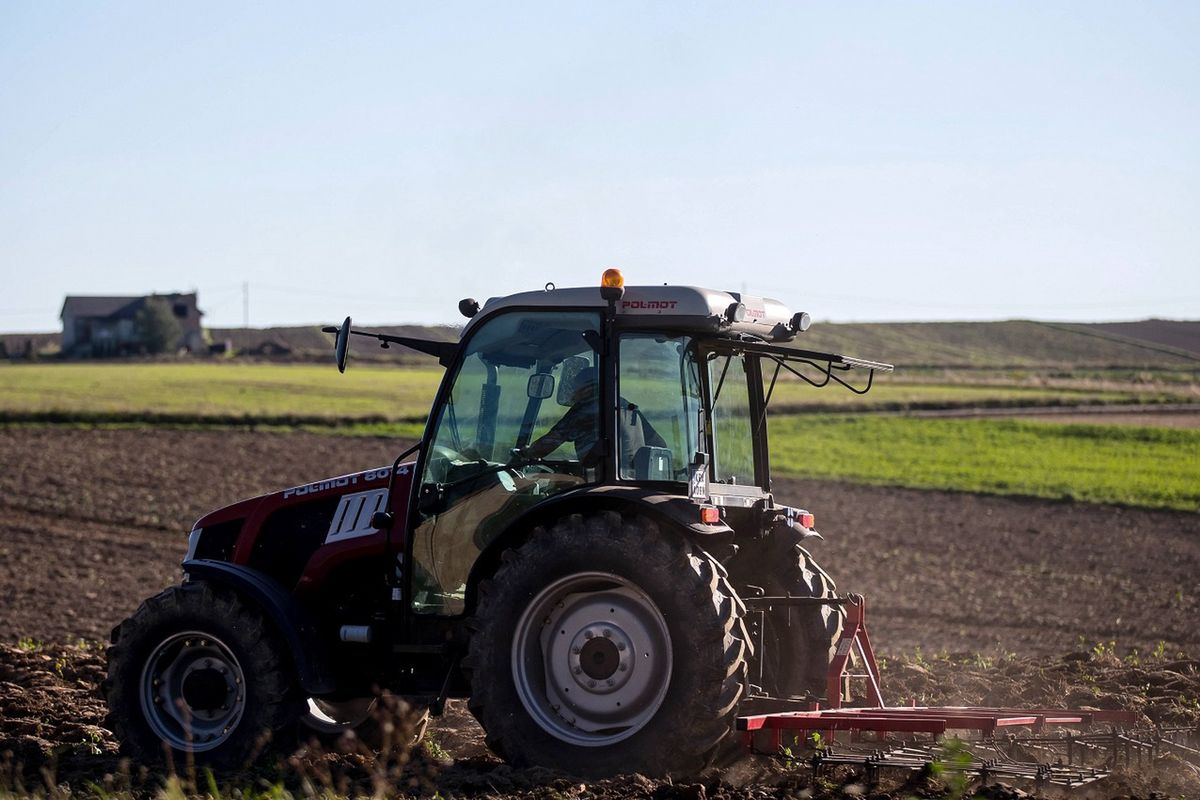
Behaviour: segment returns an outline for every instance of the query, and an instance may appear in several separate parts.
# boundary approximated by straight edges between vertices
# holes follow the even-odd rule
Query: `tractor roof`
[[[738,293],[686,286],[652,285],[648,286],[626,286],[622,297],[616,304],[617,319],[628,324],[646,324],[658,328],[676,329],[685,332],[722,333],[749,333],[764,339],[791,338],[792,311],[777,300]],[[463,335],[479,320],[501,309],[602,308],[607,306],[599,287],[579,287],[526,292],[488,299],[477,315],[464,326]]]

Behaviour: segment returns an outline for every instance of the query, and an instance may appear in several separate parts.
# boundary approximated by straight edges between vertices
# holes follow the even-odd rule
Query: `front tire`
[[[257,607],[230,591],[199,580],[166,589],[143,603],[133,616],[114,628],[104,689],[110,710],[105,724],[116,735],[124,752],[142,763],[159,763],[169,752],[172,758],[191,754],[199,762],[219,767],[238,767],[251,760],[271,734],[294,719],[300,709],[294,678],[276,633]]]
[[[645,520],[609,512],[590,516],[572,515],[548,529],[536,529],[523,546],[505,552],[495,578],[481,583],[468,654],[463,664],[471,680],[470,708],[485,730],[489,748],[516,766],[542,765],[584,775],[693,773],[706,766],[729,731],[744,684],[748,639],[740,618],[745,609],[727,581],[723,567],[701,549]]]

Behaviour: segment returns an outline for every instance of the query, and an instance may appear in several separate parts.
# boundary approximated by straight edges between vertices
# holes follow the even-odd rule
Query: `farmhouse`
[[[186,294],[176,293],[142,296],[67,296],[60,315],[63,323],[62,350],[68,355],[103,357],[140,351],[141,343],[135,323],[136,316],[150,297],[159,297],[168,303],[182,330],[177,346],[197,353],[205,348],[201,328],[201,313],[197,306],[197,293]]]

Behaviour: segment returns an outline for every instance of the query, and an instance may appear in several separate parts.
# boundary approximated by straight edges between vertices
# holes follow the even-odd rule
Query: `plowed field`
[[[1176,653],[1200,653],[1200,516],[1195,514],[802,481],[777,481],[776,491],[784,501],[812,509],[826,539],[810,548],[845,589],[864,593],[870,600],[870,625],[877,650],[890,657],[889,680],[905,699],[918,694],[933,703],[951,700],[1011,702],[1128,701],[1139,710],[1186,717],[1197,703],[1196,663]],[[204,511],[248,495],[387,463],[403,444],[392,440],[224,431],[156,431],[8,428],[0,433],[0,643],[0,746],[29,764],[60,748],[79,775],[97,781],[116,764],[95,691],[102,656],[94,648],[63,645],[107,640],[108,630],[135,607],[139,600],[176,581],[189,527]],[[565,792],[558,784],[503,772],[481,755],[470,724],[459,717],[442,726],[444,741],[482,759],[483,778],[473,794],[539,786]],[[773,784],[744,796],[778,796],[789,792]],[[638,792],[614,784],[604,796],[635,796]],[[1153,682],[1175,687],[1165,695],[1146,695]],[[1140,666],[1118,660],[1135,647]],[[1089,654],[1064,663],[1062,656],[1081,651]],[[699,793],[727,791],[717,782]]]

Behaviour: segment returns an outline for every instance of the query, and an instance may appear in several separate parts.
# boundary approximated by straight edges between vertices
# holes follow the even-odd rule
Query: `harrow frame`
[[[765,610],[774,606],[835,605],[845,610],[844,626],[827,673],[825,708],[811,701],[804,710],[781,710],[741,716],[735,721],[748,752],[762,754],[758,746],[765,734],[769,739],[769,756],[783,753],[785,734],[797,739],[817,734],[822,744],[803,760],[816,774],[839,764],[862,767],[869,782],[876,783],[880,769],[920,771],[936,763],[947,769],[982,778],[1005,778],[1031,781],[1040,786],[1075,788],[1108,776],[1119,763],[1139,764],[1167,751],[1200,765],[1196,728],[1162,728],[1151,731],[1131,729],[1139,719],[1135,712],[1125,710],[967,706],[889,706],[884,701],[880,676],[867,627],[865,597],[853,594],[838,598],[752,597],[745,601],[752,608]],[[851,700],[850,681],[863,680],[866,706],[844,707]],[[751,696],[750,700],[770,702],[770,698]],[[860,672],[850,672],[856,662]],[[1088,730],[1101,725],[1105,730]]]

